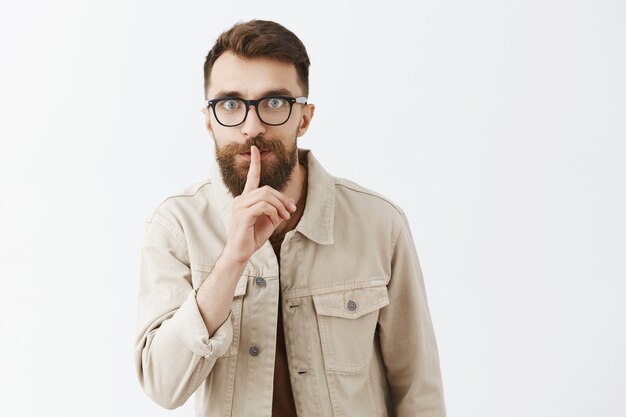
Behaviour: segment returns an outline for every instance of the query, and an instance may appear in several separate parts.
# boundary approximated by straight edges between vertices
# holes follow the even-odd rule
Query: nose
[[[254,137],[259,135],[265,133],[266,127],[261,121],[258,116],[254,105],[250,105],[248,113],[246,119],[242,125],[241,132],[244,136],[249,137]]]

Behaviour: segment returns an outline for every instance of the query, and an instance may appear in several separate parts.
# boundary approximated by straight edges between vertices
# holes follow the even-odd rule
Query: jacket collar
[[[307,165],[308,176],[306,203],[302,217],[294,229],[319,244],[333,244],[333,230],[335,207],[335,178],[328,173],[314,156],[310,149],[297,148],[299,160]],[[209,177],[223,222],[228,233],[230,224],[233,198],[223,181],[217,160],[213,159],[210,164]]]

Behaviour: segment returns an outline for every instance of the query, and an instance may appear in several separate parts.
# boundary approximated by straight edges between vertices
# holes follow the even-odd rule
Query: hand
[[[295,211],[296,207],[292,200],[278,190],[266,185],[259,188],[261,166],[260,153],[257,147],[253,145],[251,149],[251,155],[250,164],[245,186],[242,194],[233,199],[232,213],[228,239],[223,252],[233,261],[245,263],[268,239],[281,222],[290,218],[291,212]]]

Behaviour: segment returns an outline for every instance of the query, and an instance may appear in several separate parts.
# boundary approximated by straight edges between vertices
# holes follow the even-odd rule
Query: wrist
[[[234,268],[243,270],[249,259],[242,259],[239,257],[235,256],[226,248],[224,248],[217,261],[224,267],[228,269]]]

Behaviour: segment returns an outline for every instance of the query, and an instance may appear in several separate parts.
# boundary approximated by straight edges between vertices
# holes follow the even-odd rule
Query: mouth
[[[261,150],[260,155],[260,159],[262,160],[269,156],[272,152],[269,150]],[[251,153],[249,152],[246,152],[238,154],[244,158],[244,159],[249,160],[251,159]]]

